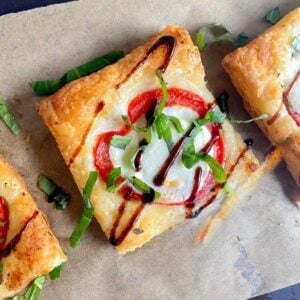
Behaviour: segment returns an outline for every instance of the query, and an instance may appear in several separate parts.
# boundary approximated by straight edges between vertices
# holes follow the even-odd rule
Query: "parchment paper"
[[[62,272],[61,278],[55,282],[48,281],[40,299],[242,299],[300,282],[300,219],[298,210],[291,200],[298,193],[290,175],[282,163],[274,173],[265,177],[257,189],[249,196],[241,200],[229,218],[221,223],[217,230],[204,245],[196,245],[195,236],[211,211],[210,207],[199,217],[178,226],[175,230],[163,234],[133,253],[123,256],[119,255],[106,240],[95,220],[79,246],[74,250],[68,249],[68,239],[82,212],[82,200],[69,172],[48,130],[43,124],[33,106],[40,99],[34,95],[27,83],[36,80],[58,78],[68,69],[111,50],[123,49],[127,52],[146,41],[151,36],[168,24],[182,23],[194,37],[199,25],[215,22],[226,24],[235,35],[245,30],[252,38],[269,26],[262,19],[268,10],[279,5],[283,14],[300,5],[300,1],[290,0],[222,0],[182,1],[178,0],[126,1],[84,0],[0,17],[0,88],[23,129],[23,134],[16,138],[0,123],[0,151],[17,167],[35,196],[40,207],[46,213],[54,231],[65,251],[69,253],[69,260]],[[222,57],[232,49],[225,47],[212,47],[203,57],[209,85],[216,95],[224,89],[230,91],[230,109],[235,117],[246,117],[240,100],[219,64]],[[72,194],[72,200],[68,208],[63,212],[55,210],[36,186],[39,173],[45,173]],[[256,151],[261,156],[268,144],[254,124],[238,128],[247,137],[254,137]]]

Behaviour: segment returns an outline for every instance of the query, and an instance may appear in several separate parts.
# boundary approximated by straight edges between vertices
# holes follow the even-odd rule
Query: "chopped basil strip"
[[[177,117],[171,116],[167,116],[168,120],[171,122],[178,133],[182,133],[184,131],[182,125],[180,121]]]
[[[118,168],[113,168],[110,172],[108,177],[107,184],[106,189],[107,187],[107,191],[111,192],[115,192],[118,188],[115,183],[117,179],[121,176],[121,167],[116,167]]]
[[[207,163],[212,171],[215,181],[219,183],[222,183],[226,181],[226,174],[224,169],[222,165],[216,160],[208,154],[201,154],[200,152],[201,157],[201,161],[202,160]]]
[[[155,120],[155,124],[158,136],[159,140],[160,139],[163,137],[168,147],[168,149],[170,152],[173,147],[172,138],[172,132],[170,127],[168,117],[164,114],[162,113],[158,115]]]
[[[291,46],[298,52],[300,52],[300,39],[298,37],[294,37],[292,41]]]
[[[275,7],[277,8],[274,8],[268,12],[265,18],[267,22],[268,22],[273,25],[277,23],[281,18],[281,16],[280,12],[279,7]]]
[[[228,194],[232,194],[234,191],[234,189],[226,182],[224,186],[224,191]]]
[[[248,35],[245,32],[241,32],[235,42],[235,45],[239,46],[243,46],[248,43],[249,39]]]
[[[98,177],[98,172],[96,171],[91,171],[83,191],[84,206],[83,213],[78,225],[77,225],[70,238],[70,246],[73,248],[77,247],[80,243],[83,235],[87,229],[93,217],[94,209],[94,208],[90,200],[91,194]]]
[[[108,53],[93,60],[79,66],[69,71],[63,75],[60,79],[54,80],[37,81],[30,83],[31,86],[35,93],[40,96],[49,95],[53,94],[63,86],[63,85],[81,77],[86,76],[99,70],[110,64],[114,63],[123,57],[124,53],[121,51],[112,51]]]
[[[129,143],[131,142],[133,137],[131,136],[114,135],[111,139],[110,141],[110,145],[115,146],[113,147],[119,148],[124,150]]]
[[[2,243],[5,239],[4,238],[0,238],[0,243]]]
[[[38,179],[38,186],[42,191],[48,195],[48,202],[50,203],[54,202],[55,204],[56,209],[60,210],[64,210],[67,206],[71,197],[71,195],[70,194],[65,192],[62,188],[58,187],[52,180],[45,176],[45,175],[41,174]]]
[[[152,141],[152,128],[150,128],[152,127],[148,128],[147,133],[146,131],[145,137],[144,137],[147,142],[147,144],[150,144]]]
[[[13,300],[37,300],[39,296],[41,290],[46,280],[46,276],[44,275],[36,278],[28,288],[25,294],[23,295],[18,295],[13,297]]]
[[[239,124],[244,123],[242,124],[250,123],[254,121],[263,120],[269,117],[268,116],[267,114],[263,114],[255,118],[247,120],[231,120],[232,123],[236,123]]]
[[[138,127],[136,126],[132,123],[131,122],[129,119],[129,117],[125,115],[122,115],[122,118],[123,120],[129,127],[138,132],[147,132],[148,128],[146,126],[144,127]]]
[[[92,60],[73,69],[67,72],[61,79],[63,83],[67,83],[77,79],[81,77],[86,76],[97,71],[102,69],[108,65],[114,63],[124,56],[124,55],[123,51],[111,51],[111,52]]]
[[[41,96],[49,95],[53,94],[58,90],[64,85],[60,78],[57,80],[46,80],[31,82],[30,85],[36,95]]]
[[[12,115],[9,111],[6,103],[3,96],[0,93],[0,117],[5,124],[11,131],[14,135],[18,135],[21,131],[21,129],[19,125]]]
[[[168,93],[167,84],[164,80],[162,75],[162,71],[161,70],[157,70],[156,72],[156,76],[157,76],[160,82],[162,90],[162,99],[159,104],[157,108],[155,113],[156,115],[160,115],[162,112],[165,106],[168,99]]]
[[[0,221],[0,227],[3,227],[6,223],[6,221],[2,222],[4,221]]]
[[[217,101],[218,105],[220,108],[222,112],[226,114],[228,119],[230,120],[230,116],[229,112],[228,105],[229,94],[225,91],[217,97]]]
[[[59,278],[60,276],[61,271],[64,265],[64,262],[63,262],[56,267],[50,272],[50,278],[51,280],[55,280]]]
[[[198,119],[194,121],[194,124],[197,126],[203,126],[209,123],[223,123],[226,117],[226,114],[221,112],[209,111],[208,111],[203,119]]]
[[[0,273],[4,272],[3,271],[3,264],[0,260]]]
[[[212,24],[210,25],[204,26],[200,28],[197,34],[196,41],[196,43],[200,51],[204,50],[209,46],[216,42],[221,41],[226,41],[230,40],[231,34],[231,33],[225,26],[218,24]]]
[[[157,199],[160,197],[160,193],[156,191],[141,180],[134,176],[129,178],[128,177],[128,181],[139,191],[145,195],[149,195],[149,199],[147,200],[152,201]]]

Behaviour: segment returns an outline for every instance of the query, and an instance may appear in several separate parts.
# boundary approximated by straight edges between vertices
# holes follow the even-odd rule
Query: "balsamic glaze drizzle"
[[[119,88],[122,84],[126,82],[131,75],[140,67],[142,66],[152,53],[156,51],[159,47],[163,45],[166,46],[167,50],[163,62],[158,68],[159,69],[163,72],[166,70],[169,64],[174,52],[176,45],[176,38],[172,36],[162,36],[156,41],[146,53],[145,57],[133,67],[133,68],[126,76],[116,87]]]
[[[171,151],[169,155],[159,171],[155,176],[153,180],[153,182],[156,186],[160,186],[163,185],[169,170],[174,161],[179,154],[181,148],[184,141],[186,137],[188,137],[196,125],[192,124],[185,134],[179,139]]]

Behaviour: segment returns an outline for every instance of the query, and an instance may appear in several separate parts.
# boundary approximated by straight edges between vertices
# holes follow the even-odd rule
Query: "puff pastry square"
[[[100,175],[92,193],[91,200],[95,208],[95,216],[107,237],[120,253],[124,253],[140,247],[152,238],[188,218],[196,216],[217,197],[221,200],[223,184],[216,184],[208,165],[202,162],[190,169],[184,167],[181,160],[181,148],[172,162],[164,179],[161,170],[170,156],[167,144],[154,133],[151,142],[144,150],[141,162],[141,170],[133,169],[130,163],[130,158],[143,139],[143,133],[131,130],[120,117],[125,114],[137,126],[143,126],[144,118],[152,107],[161,101],[162,97],[161,85],[156,75],[156,70],[162,70],[164,78],[168,85],[168,100],[163,112],[167,115],[177,117],[181,122],[185,133],[179,134],[172,126],[173,144],[178,145],[180,139],[189,131],[195,118],[203,117],[209,109],[217,109],[215,99],[206,87],[204,70],[199,53],[185,29],[180,26],[169,26],[152,38],[144,45],[137,48],[120,61],[98,72],[70,83],[55,94],[41,101],[38,107],[39,114],[51,131],[65,160],[81,192],[91,170],[98,170]],[[232,188],[238,188],[257,167],[258,163],[255,157],[229,123],[225,121],[222,126],[214,123],[206,126],[195,140],[195,147],[210,154],[223,165]],[[106,185],[109,171],[118,166],[122,167],[122,177],[135,176],[160,193],[160,197],[150,203],[128,185],[116,193],[107,192]],[[113,135],[126,135],[131,135],[133,139],[124,150],[111,146],[110,142]]]
[[[39,276],[47,274],[60,264],[66,260],[65,256],[52,232],[44,215],[37,207],[21,176],[14,170],[4,158],[0,154],[0,219],[1,223],[0,232],[1,237],[0,248],[1,263],[3,265],[2,278],[0,286],[0,299],[12,296],[20,292],[34,279]]]
[[[300,76],[300,52],[295,49],[292,45],[295,40],[300,39],[300,9],[298,8],[290,13],[286,16],[274,26],[244,47],[238,49],[226,56],[223,61],[223,66],[230,76],[234,85],[242,96],[245,106],[249,113],[254,117],[263,114],[268,114],[269,117],[265,120],[257,122],[258,124],[268,138],[270,139],[274,146],[281,146],[284,152],[284,158],[290,171],[298,185],[300,184]]]

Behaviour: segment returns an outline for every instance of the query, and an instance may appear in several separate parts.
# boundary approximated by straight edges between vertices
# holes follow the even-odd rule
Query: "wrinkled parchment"
[[[268,10],[278,5],[284,13],[300,5],[300,0],[220,0],[184,1],[178,0],[126,1],[84,0],[0,17],[0,89],[7,100],[11,109],[23,128],[23,134],[16,138],[0,123],[0,151],[17,167],[35,196],[39,205],[47,215],[51,224],[65,251],[69,253],[69,260],[62,272],[61,278],[55,282],[48,281],[42,293],[41,299],[212,299],[241,299],[300,282],[300,219],[298,210],[291,200],[297,191],[291,177],[282,163],[273,173],[265,177],[259,186],[247,197],[241,200],[229,218],[223,222],[204,245],[196,245],[195,236],[213,208],[209,208],[198,218],[181,224],[174,230],[161,235],[136,252],[123,256],[119,255],[106,240],[95,220],[83,240],[82,245],[74,250],[68,249],[68,239],[82,211],[82,200],[67,168],[48,130],[43,124],[34,108],[39,98],[33,95],[28,83],[35,80],[58,78],[67,70],[110,50],[123,49],[127,52],[141,44],[166,25],[180,23],[186,27],[194,38],[199,25],[215,22],[226,24],[235,35],[243,31],[254,37],[269,26],[262,19]],[[220,59],[233,48],[225,46],[211,48],[203,56],[209,86],[216,95],[225,89],[231,93],[230,108],[234,116],[241,118],[246,117],[240,100],[220,66]],[[45,173],[73,194],[69,208],[63,212],[55,210],[36,186],[37,178],[40,173]],[[254,124],[238,127],[244,136],[255,138],[255,149],[260,157],[265,151],[268,144]]]

